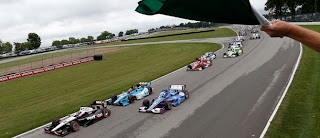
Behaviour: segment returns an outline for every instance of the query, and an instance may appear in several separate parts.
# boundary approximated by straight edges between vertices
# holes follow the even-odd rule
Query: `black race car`
[[[79,130],[80,125],[85,127],[97,121],[107,117],[110,115],[111,111],[107,108],[107,104],[106,101],[93,101],[90,106],[81,106],[79,111],[74,113],[70,115],[66,118],[61,120],[57,118],[53,119],[53,120],[50,126],[44,128],[45,133],[52,133],[59,136],[64,136],[70,133],[71,132],[75,132]]]

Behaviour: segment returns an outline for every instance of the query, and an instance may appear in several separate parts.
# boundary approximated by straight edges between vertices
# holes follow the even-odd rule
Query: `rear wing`
[[[177,92],[182,91],[186,89],[186,85],[170,85],[169,88],[170,91],[179,91]]]
[[[137,87],[140,86],[145,87],[143,86],[150,87],[151,86],[151,82],[139,82],[138,84],[137,82]]]
[[[103,101],[93,101],[91,102],[91,106],[94,105],[102,105],[103,107],[107,107],[107,100]]]

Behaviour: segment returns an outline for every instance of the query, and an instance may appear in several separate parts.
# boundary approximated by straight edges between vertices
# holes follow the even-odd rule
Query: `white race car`
[[[260,35],[257,33],[253,34],[252,33],[252,37],[251,35],[250,40],[256,39],[260,39]]]
[[[80,125],[81,125],[85,127],[97,121],[107,117],[110,115],[111,111],[107,108],[107,104],[106,101],[93,101],[90,106],[82,106],[79,111],[70,115],[65,119],[61,120],[57,118],[53,119],[53,120],[50,126],[44,128],[45,133],[52,133],[59,136],[64,136],[70,133],[71,132],[75,132],[79,130]]]

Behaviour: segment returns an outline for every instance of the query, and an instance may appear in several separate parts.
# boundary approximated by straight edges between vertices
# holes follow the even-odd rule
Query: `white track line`
[[[50,123],[48,123],[38,127],[31,130],[18,135],[13,137],[14,138],[18,138],[28,134],[33,133],[33,132],[41,129],[45,127],[46,126],[50,125],[51,121]],[[185,67],[186,66],[182,67],[181,68],[174,71],[158,78],[154,80],[150,81],[153,82],[159,80],[170,75],[174,74],[174,73],[179,71],[185,68]],[[218,43],[223,46],[222,47],[222,48],[215,52],[216,53],[224,49],[224,47],[225,47],[223,43]],[[64,116],[66,117],[61,118],[61,120],[63,120],[69,116]]]
[[[295,75],[296,71],[297,70],[300,63],[300,62],[303,52],[302,44],[300,42],[300,53],[294,69],[288,84],[277,105],[269,119],[262,133],[259,138],[263,138],[265,135],[270,125],[278,110],[288,90],[292,82]]]

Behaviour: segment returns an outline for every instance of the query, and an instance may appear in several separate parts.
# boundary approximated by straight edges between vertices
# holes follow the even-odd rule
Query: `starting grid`
[[[85,63],[89,62],[94,61],[94,59],[93,57],[89,57],[87,58],[78,60],[65,63],[58,64],[56,65],[48,66],[43,68],[30,70],[31,71],[27,71],[20,73],[18,73],[2,77],[0,77],[0,84],[1,82],[5,82],[7,81],[16,79],[28,76],[34,75],[51,71],[63,68],[68,67]]]

